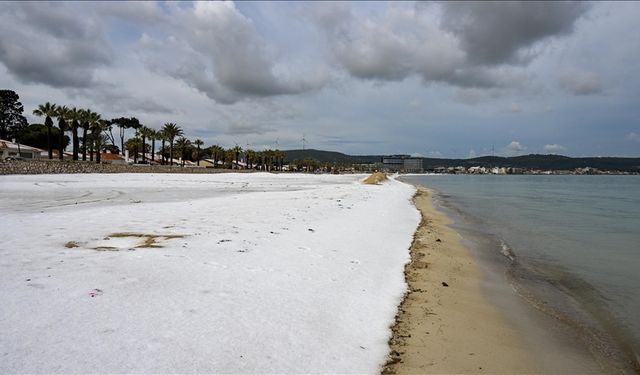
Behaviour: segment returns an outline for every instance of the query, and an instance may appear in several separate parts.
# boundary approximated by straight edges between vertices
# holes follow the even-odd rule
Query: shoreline
[[[411,245],[411,261],[404,267],[408,290],[399,308],[389,341],[390,351],[389,359],[383,370],[383,374],[400,373],[600,373],[606,372],[587,349],[577,342],[574,334],[566,330],[558,321],[527,304],[504,274],[504,269],[486,259],[478,247],[478,240],[459,228],[451,212],[437,205],[436,192],[416,184],[417,192],[412,201],[423,217]]]
[[[464,243],[471,251],[484,274],[483,289],[488,300],[501,311],[505,320],[518,330],[538,362],[544,363],[544,372],[563,373],[638,373],[638,358],[633,349],[631,339],[618,323],[614,315],[600,302],[602,297],[589,294],[598,292],[579,278],[550,263],[537,263],[511,249],[511,244],[506,242],[505,237],[483,223],[485,219],[482,212],[471,213],[463,209],[444,192],[432,189],[435,208],[453,220],[451,228],[461,235]]]
[[[524,373],[541,372],[523,341],[504,319],[494,305],[487,300],[481,286],[483,275],[472,254],[462,243],[460,235],[448,226],[453,222],[446,215],[435,208],[432,201],[432,191],[419,186],[413,201],[422,216],[420,225],[415,234],[411,249],[411,261],[404,267],[408,289],[392,328],[393,336],[389,341],[391,357],[383,369],[383,374],[407,373]]]

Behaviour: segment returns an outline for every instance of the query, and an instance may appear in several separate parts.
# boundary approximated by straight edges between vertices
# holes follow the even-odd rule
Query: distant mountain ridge
[[[568,170],[589,167],[605,170],[640,171],[640,158],[610,157],[581,157],[575,158],[559,155],[530,154],[521,156],[509,157],[487,156],[465,159],[431,158],[421,158],[425,169],[433,169],[437,167],[455,167],[460,166],[468,168],[473,166],[488,167],[506,167],[551,170]],[[322,163],[349,164],[369,164],[381,162],[383,155],[348,155],[340,152],[311,149],[304,150],[287,150],[285,161],[289,162],[308,158],[317,160]]]

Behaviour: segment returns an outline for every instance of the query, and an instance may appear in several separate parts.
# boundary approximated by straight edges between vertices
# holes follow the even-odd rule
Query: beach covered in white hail
[[[392,180],[380,185],[362,185],[363,175],[306,175],[253,173],[249,174],[116,174],[0,176],[0,373],[142,373],[284,373],[375,373],[386,360],[391,325],[405,288],[403,269],[420,215],[411,203],[414,187]]]

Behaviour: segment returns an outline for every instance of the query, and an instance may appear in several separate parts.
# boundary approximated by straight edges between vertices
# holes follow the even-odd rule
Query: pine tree
[[[0,90],[0,139],[7,139],[16,137],[21,130],[25,129],[28,125],[26,118],[22,115],[24,108],[22,104],[19,100],[18,94],[11,90]]]

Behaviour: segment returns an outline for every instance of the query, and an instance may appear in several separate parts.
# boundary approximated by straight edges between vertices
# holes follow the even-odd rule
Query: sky
[[[225,147],[298,149],[303,147],[359,154],[410,154],[415,156],[464,158],[491,154],[509,156],[536,153],[576,156],[640,156],[640,40],[638,36],[639,2],[179,2],[0,2],[0,88],[18,92],[30,124],[44,121],[30,113],[43,102],[92,109],[106,118],[135,116],[148,126],[157,129],[169,121],[182,126],[186,137]]]

